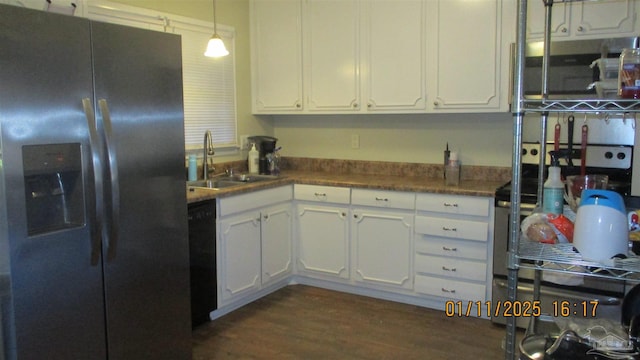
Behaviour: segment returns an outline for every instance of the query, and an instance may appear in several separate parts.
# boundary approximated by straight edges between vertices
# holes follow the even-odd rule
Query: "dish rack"
[[[609,96],[599,99],[577,100],[548,100],[546,82],[544,78],[541,99],[525,99],[523,95],[523,74],[526,34],[526,20],[527,16],[526,1],[519,0],[517,7],[517,24],[512,108],[514,132],[514,143],[512,167],[511,217],[508,262],[508,293],[510,302],[515,303],[519,268],[531,268],[536,270],[534,285],[534,301],[539,300],[541,275],[542,271],[549,271],[613,279],[622,279],[640,283],[640,256],[631,256],[625,259],[614,259],[606,263],[602,263],[583,260],[580,254],[575,252],[571,244],[542,244],[520,239],[520,179],[522,171],[522,131],[524,115],[528,113],[539,113],[542,125],[540,153],[546,153],[546,127],[549,114],[564,112],[582,113],[621,114],[626,115],[640,112],[640,100],[613,99]],[[544,2],[547,9],[545,22],[543,66],[542,75],[548,76],[550,29],[553,2],[558,3],[585,0],[538,0]],[[516,359],[516,317],[509,317],[506,324],[505,359],[510,360]],[[541,158],[538,194],[542,194],[544,163],[545,156]],[[542,317],[533,319],[527,331],[536,332],[536,320],[541,321]],[[611,69],[614,65],[607,64]]]

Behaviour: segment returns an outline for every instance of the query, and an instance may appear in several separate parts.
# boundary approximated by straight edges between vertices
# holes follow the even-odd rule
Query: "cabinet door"
[[[302,4],[301,0],[251,0],[251,31],[252,95],[253,113],[279,113],[296,112],[302,110],[302,25],[301,18]]]
[[[413,231],[413,214],[401,211],[379,211],[363,209],[354,209],[352,223],[352,236],[354,263],[354,277],[356,281],[388,285],[395,287],[412,288],[411,275],[411,242]]]
[[[543,1],[529,1],[527,5],[527,28],[526,30],[528,39],[543,39],[545,28],[545,6]],[[563,38],[569,36],[569,27],[570,21],[569,17],[570,13],[569,8],[570,4],[562,3],[554,3],[552,7],[551,28],[551,34],[553,39]]]
[[[219,221],[220,228],[219,230],[221,253],[219,257],[221,273],[219,277],[221,284],[221,299],[223,304],[237,297],[244,296],[260,289],[261,281],[261,275],[260,212],[250,211],[235,215]]]
[[[306,56],[305,65],[306,94],[309,111],[353,112],[360,109],[359,31],[360,23],[360,1],[354,0],[307,0],[304,15],[305,39],[304,43]]]
[[[266,284],[283,278],[290,274],[292,270],[292,223],[291,204],[285,204],[265,209],[261,213],[262,217],[261,222],[262,256],[262,283]]]
[[[552,7],[551,28],[552,39],[599,37],[610,34],[617,36],[634,35],[636,18],[635,10],[637,0],[605,0],[594,2],[554,3]],[[545,7],[542,1],[532,1],[528,3],[527,35],[529,39],[542,39],[544,35],[545,17]]]
[[[426,87],[425,71],[426,67],[425,54],[426,43],[425,18],[425,2],[421,0],[409,0],[403,1],[385,0],[363,2],[363,52],[362,73],[363,87],[367,101],[366,107],[368,111],[409,111],[426,110]]]
[[[316,274],[327,275],[333,278],[349,279],[348,258],[348,208],[341,206],[318,206],[312,203],[297,204],[298,242],[298,269],[309,274]]]
[[[501,44],[502,4],[501,0],[470,1],[464,0],[448,0],[444,1],[427,1],[430,32],[429,75],[427,85],[433,101],[433,110],[450,112],[465,111],[491,111],[506,110],[507,96],[502,96],[505,100],[501,101],[500,91],[501,77]]]
[[[571,16],[572,20],[570,32],[577,37],[581,37],[596,36],[608,34],[619,36],[626,34],[634,35],[634,27],[636,18],[635,13],[635,0],[608,0],[597,2],[581,2],[571,3]]]

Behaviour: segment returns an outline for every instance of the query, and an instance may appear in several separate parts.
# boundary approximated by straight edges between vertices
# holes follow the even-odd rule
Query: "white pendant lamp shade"
[[[220,57],[228,55],[229,53],[220,37],[217,33],[216,28],[216,17],[215,0],[213,0],[213,12],[214,32],[212,36],[209,40],[206,50],[204,54],[207,57]]]
[[[208,57],[220,57],[225,56],[229,54],[229,52],[226,48],[221,38],[215,33],[208,42],[207,48],[204,55]]]

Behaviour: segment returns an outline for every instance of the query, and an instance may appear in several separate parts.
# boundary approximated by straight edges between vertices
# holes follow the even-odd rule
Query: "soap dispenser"
[[[561,175],[557,153],[554,151],[549,152],[551,159],[551,165],[548,169],[548,177],[544,184],[543,195],[543,211],[546,213],[550,213],[558,215],[563,213],[564,199],[563,201],[564,189],[564,184],[561,179]]]
[[[259,153],[256,148],[254,143],[252,143],[252,147],[249,152],[248,155],[248,169],[249,173],[253,174],[257,174],[259,171]]]

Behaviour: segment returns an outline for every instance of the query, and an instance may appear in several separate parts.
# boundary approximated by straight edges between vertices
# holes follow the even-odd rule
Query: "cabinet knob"
[[[453,289],[449,290],[450,289],[441,288],[442,292],[449,293],[454,293],[457,292]]]
[[[368,103],[367,106],[368,108],[372,108],[373,106],[373,104],[372,103]]]
[[[301,109],[301,104],[298,102],[296,102],[295,105],[295,107],[299,109],[300,107]]]
[[[359,215],[355,214],[352,216],[357,219],[359,217],[357,216]]]
[[[340,214],[344,217],[347,215],[345,214],[347,213],[343,212]]]
[[[442,204],[446,207],[456,207],[457,209],[458,205],[457,203],[446,203],[446,202]]]
[[[263,217],[265,220],[269,218],[269,215],[267,214],[266,213]]]
[[[439,101],[434,101],[433,105],[436,107],[438,107],[440,105]]]
[[[448,231],[457,232],[457,228],[452,228],[444,227],[443,225],[442,230],[444,231]]]
[[[565,27],[564,26],[561,30],[562,33],[567,33],[568,29]]]
[[[325,197],[327,196],[326,193],[319,193],[317,192],[313,194],[317,197]]]
[[[457,248],[453,247],[455,248],[451,248],[444,246],[441,248],[445,251],[457,251]]]
[[[584,31],[584,27],[582,26],[578,26],[577,30],[578,32],[582,32]]]
[[[388,198],[385,198],[375,197],[375,200],[378,201],[382,201],[387,202],[389,201]]]
[[[456,272],[457,269],[455,268],[448,268],[444,266],[442,266],[442,270],[446,271],[455,272]]]
[[[358,103],[353,103],[352,106],[355,110],[356,109],[359,107]]]

